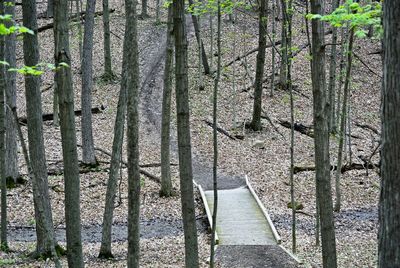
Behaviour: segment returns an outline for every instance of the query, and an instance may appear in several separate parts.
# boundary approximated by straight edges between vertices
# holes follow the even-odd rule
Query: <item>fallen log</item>
[[[236,140],[236,138],[229,133],[229,132],[225,130],[220,127],[217,126],[217,131],[226,136],[232,140]],[[213,123],[207,120],[203,120],[207,125],[213,128],[214,127]]]
[[[380,136],[380,132],[374,127],[370,125],[366,124],[363,124],[359,122],[356,122],[355,124],[356,126],[364,129],[369,130],[376,134]]]
[[[101,113],[105,110],[106,107],[102,105],[99,107],[95,107],[91,109],[92,113],[92,114],[96,114]],[[48,113],[50,114],[43,114],[42,116],[42,120],[45,121],[52,121],[54,117],[54,114],[52,113]],[[20,117],[18,120],[19,124],[22,125],[26,125],[27,123],[27,118],[25,117]],[[82,114],[82,110],[77,110],[73,113],[75,113],[75,116],[81,116]]]
[[[362,163],[364,164],[358,163],[350,163],[352,164],[347,164],[342,166],[341,168],[341,172],[342,174],[348,171],[355,170],[363,170],[374,169],[380,166],[378,164],[370,163]],[[313,166],[294,166],[294,174],[301,173],[299,172],[315,171],[317,167]],[[337,170],[337,166],[335,165],[331,165],[330,168],[331,172],[333,169],[333,171]]]
[[[314,138],[314,134],[313,129],[311,126],[306,126],[300,123],[294,123],[294,130],[299,132],[312,138]],[[278,123],[282,126],[286,128],[291,129],[291,123],[287,121],[279,119],[278,118]]]

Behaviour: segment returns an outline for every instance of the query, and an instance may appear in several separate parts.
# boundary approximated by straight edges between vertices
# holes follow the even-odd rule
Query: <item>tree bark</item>
[[[75,268],[84,267],[82,252],[81,229],[80,206],[80,186],[77,149],[74,108],[73,88],[72,84],[71,63],[71,57],[69,49],[68,18],[67,19],[68,0],[55,0],[54,16],[55,62],[57,67],[61,67],[56,71],[56,83],[58,91],[58,96],[60,116],[60,127],[62,142],[62,146],[64,165],[65,203],[66,232],[68,265]],[[62,67],[59,63],[66,63],[69,67]]]
[[[379,240],[378,247],[378,268],[389,268],[400,267],[400,211],[399,207],[400,201],[400,167],[398,163],[400,162],[400,144],[399,140],[400,134],[400,46],[400,34],[399,30],[400,26],[400,22],[398,18],[400,11],[400,2],[395,0],[385,0],[383,3],[383,26],[384,30],[383,39],[383,51],[384,49],[383,64],[382,106],[382,149],[381,154],[382,158],[381,171],[382,178],[381,183],[381,187],[379,213],[379,223],[380,223],[378,236]]]
[[[192,158],[191,149],[190,127],[189,118],[188,73],[188,67],[187,63],[188,59],[188,47],[184,11],[185,13],[184,0],[177,0],[173,2],[174,29],[175,43],[175,55],[176,99],[178,144],[179,158],[179,165],[181,192],[182,215],[184,228],[185,246],[185,264],[187,268],[199,268],[198,255],[197,230],[196,225],[193,189]]]
[[[93,54],[93,45],[94,23],[94,16],[96,0],[87,0],[87,6],[84,29],[83,52],[81,71],[82,71],[82,84],[81,103],[82,115],[81,119],[82,151],[82,162],[87,165],[96,166],[97,164],[94,147],[92,120],[92,114],[91,110],[92,100],[93,78],[92,60]]]
[[[48,18],[52,18],[54,14],[54,0],[48,0],[47,2],[47,6],[46,15]]]
[[[8,250],[7,231],[7,195],[6,180],[5,169],[6,171],[5,162],[5,124],[5,101],[6,79],[6,69],[4,64],[0,64],[0,122],[0,170],[1,192],[1,223],[0,246],[0,250],[6,251]],[[0,59],[5,59],[5,36],[0,34]],[[0,5],[0,14],[4,14],[4,5]]]
[[[172,192],[172,187],[170,167],[170,137],[171,103],[172,80],[173,76],[173,45],[174,47],[173,38],[173,23],[172,4],[168,8],[168,22],[166,48],[165,67],[164,72],[163,91],[162,114],[161,146],[161,185],[160,196],[171,196]]]
[[[126,78],[127,96],[127,143],[128,171],[128,258],[127,263],[129,268],[139,268],[139,257],[140,249],[139,244],[140,236],[139,232],[140,202],[140,181],[139,158],[139,116],[138,112],[139,92],[139,67],[137,29],[137,14],[136,10],[137,0],[125,0],[125,7],[126,19],[125,30],[124,49],[123,54],[126,59],[126,67],[124,70]]]
[[[47,170],[43,135],[42,106],[40,87],[40,77],[31,75],[25,75],[25,88],[26,108],[28,128],[29,156],[33,179],[33,191],[35,211],[37,242],[36,254],[45,258],[49,256],[57,258],[55,251],[55,236],[53,226],[52,214],[48,186]],[[36,66],[40,61],[38,35],[25,34],[23,40],[24,62],[26,66]],[[36,0],[27,0],[22,7],[23,11],[23,19],[24,25],[36,33],[38,27],[37,23],[36,4]],[[16,122],[13,114],[13,121]]]
[[[257,131],[261,130],[261,122],[262,100],[262,94],[263,80],[265,59],[266,41],[267,17],[267,0],[261,0],[261,3],[259,13],[259,39],[258,44],[259,42],[258,50],[256,66],[256,73],[254,94],[253,113],[252,117],[252,121],[250,125],[253,130]]]
[[[6,172],[6,177],[15,181],[19,177],[18,166],[18,157],[17,152],[18,148],[17,143],[17,127],[15,122],[11,111],[16,105],[16,72],[6,72],[6,89],[5,96],[6,105],[11,109],[6,109]],[[12,67],[16,67],[16,35],[12,34],[7,36],[5,43],[5,47],[6,55],[5,59]],[[5,13],[10,15],[15,16],[15,0],[10,0],[12,1],[7,1],[12,5],[5,5]],[[6,22],[6,26],[8,27],[12,26],[12,22]]]
[[[111,51],[110,24],[110,20],[109,1],[107,0],[103,0],[103,34],[104,56],[104,72],[103,77],[107,80],[112,80],[114,76],[112,70],[112,62]]]
[[[337,268],[336,248],[331,189],[330,169],[329,148],[329,131],[328,124],[329,112],[327,98],[325,78],[325,60],[324,37],[324,26],[322,20],[314,19],[312,22],[312,77],[313,99],[313,106],[315,138],[314,137],[315,151],[316,175],[316,191],[317,201],[319,208],[320,216],[323,264],[323,268]],[[320,0],[311,1],[311,13],[324,15],[324,1]]]

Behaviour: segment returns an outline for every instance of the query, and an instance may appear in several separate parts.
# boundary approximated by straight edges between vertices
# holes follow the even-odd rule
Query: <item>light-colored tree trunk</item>
[[[93,55],[93,44],[94,22],[94,17],[96,0],[88,0],[85,18],[82,63],[81,68],[82,76],[81,110],[82,109],[81,123],[82,135],[82,163],[88,165],[93,166],[97,165],[94,146],[92,122],[92,114],[91,110],[92,100],[93,78],[93,71],[92,67],[93,61],[92,59]]]
[[[0,170],[1,192],[1,223],[0,246],[0,250],[4,251],[8,251],[7,230],[7,196],[6,177],[5,173],[6,169],[5,164],[5,126],[5,101],[6,79],[6,72],[5,65],[0,64],[0,122]],[[0,59],[5,59],[5,36],[0,34]],[[0,5],[0,14],[4,14],[4,5]]]
[[[110,167],[109,176],[106,193],[105,205],[105,209],[103,217],[102,234],[102,240],[99,254],[99,258],[113,258],[111,247],[111,241],[112,223],[116,193],[119,172],[121,160],[122,146],[123,145],[125,117],[126,111],[127,99],[126,77],[123,76],[122,78],[117,110],[117,113],[114,126],[114,134]],[[123,70],[125,70],[126,60],[124,57],[123,64]]]
[[[343,157],[344,141],[346,134],[346,130],[345,128],[347,120],[347,107],[349,99],[350,84],[352,63],[352,52],[354,40],[354,29],[350,29],[348,48],[346,51],[347,57],[347,63],[344,88],[343,102],[341,114],[340,128],[339,133],[339,145],[338,150],[337,169],[335,175],[335,181],[336,203],[335,201],[334,211],[339,212],[341,207],[341,196],[340,177],[342,165]]]
[[[217,227],[218,198],[218,183],[217,179],[218,157],[217,123],[218,113],[218,88],[220,79],[221,71],[221,7],[220,0],[217,0],[217,7],[218,5],[217,14],[217,54],[218,52],[217,61],[217,73],[214,81],[213,96],[213,202],[212,227],[210,258],[210,268],[214,268],[215,250],[215,239]]]
[[[172,187],[170,167],[170,131],[171,109],[171,99],[173,71],[173,62],[174,46],[172,6],[171,4],[168,8],[167,37],[166,46],[166,52],[164,72],[163,89],[162,114],[161,144],[161,185],[160,196],[171,196],[172,192]]]
[[[56,73],[56,81],[58,92],[58,96],[60,116],[60,129],[61,133],[64,168],[65,200],[66,233],[67,243],[67,255],[69,267],[79,268],[84,267],[82,251],[81,230],[80,203],[80,185],[75,124],[74,105],[73,90],[71,68],[71,57],[69,49],[68,18],[68,0],[55,0],[54,24],[55,56],[55,62],[58,69]],[[66,63],[69,67],[62,67],[59,63]]]
[[[378,237],[379,241],[378,246],[378,268],[391,268],[400,267],[400,211],[399,207],[400,199],[400,144],[399,140],[400,134],[400,50],[399,42],[400,38],[399,26],[400,2],[395,0],[385,0],[383,3],[383,26],[384,30],[383,39],[383,74],[382,97],[382,147],[381,154],[382,158],[381,167],[381,186],[379,212],[379,224],[380,222]]]
[[[188,268],[199,268],[198,254],[197,231],[196,225],[193,188],[192,160],[189,116],[188,75],[188,46],[185,21],[185,9],[184,0],[177,0],[173,2],[174,29],[175,43],[175,57],[176,97],[178,146],[179,156],[179,167],[181,194],[182,214],[184,230],[185,244],[185,266]]]
[[[329,116],[329,128],[331,133],[336,133],[336,120],[335,101],[336,81],[337,53],[337,49],[338,31],[336,27],[333,27],[332,32],[332,42],[330,55],[329,78],[328,86],[330,111]],[[332,12],[338,8],[340,0],[334,0],[332,4]]]
[[[317,202],[319,206],[321,229],[323,268],[337,268],[336,247],[335,234],[333,216],[333,209],[331,191],[329,148],[329,130],[328,126],[329,112],[329,108],[326,89],[325,64],[324,31],[324,23],[320,20],[314,19],[312,22],[312,77],[313,99],[314,128],[315,136],[314,140],[315,148],[316,178],[316,190]],[[320,0],[311,1],[311,13],[324,15],[324,1]]]
[[[269,0],[261,0],[261,3],[259,13],[259,30],[258,51],[256,63],[256,73],[254,94],[254,98],[252,120],[250,126],[254,131],[258,131],[262,129],[261,122],[262,100],[262,93],[264,72],[265,56],[266,44],[267,22],[267,15],[266,2]]]
[[[272,49],[271,55],[272,61],[272,65],[271,63],[272,69],[271,83],[270,96],[272,97],[274,93],[275,85],[275,76],[276,68],[275,64],[276,60],[276,50],[274,49]],[[276,10],[276,0],[272,0],[272,15],[271,13],[272,21],[272,35],[271,40],[272,44],[275,44],[276,34],[276,22],[275,18]]]
[[[6,105],[11,109],[6,109],[6,172],[6,177],[10,180],[16,181],[19,175],[18,169],[17,140],[17,127],[12,114],[11,110],[16,107],[16,72],[6,72],[6,90],[5,94],[6,98]],[[5,44],[6,50],[6,55],[5,59],[12,67],[16,67],[16,35],[12,34],[7,36]],[[15,0],[7,1],[11,4],[5,6],[5,13],[10,15],[15,16]],[[12,22],[6,22],[6,26],[8,27],[12,26]]]
[[[137,0],[125,0],[125,12],[126,16],[125,29],[124,50],[123,52],[124,58],[127,58],[126,67],[124,70],[126,76],[127,96],[127,146],[128,168],[128,258],[127,262],[128,268],[139,268],[139,256],[140,250],[139,243],[140,237],[139,228],[140,206],[140,184],[139,161],[139,116],[138,112],[139,94],[139,58],[137,33],[137,13],[136,8],[137,4]]]
[[[26,156],[29,169],[32,176],[36,226],[37,243],[36,251],[36,255],[44,258],[51,257],[57,259],[55,248],[55,236],[53,226],[52,214],[48,186],[47,170],[43,135],[42,108],[42,104],[40,88],[40,77],[31,75],[25,75],[25,88],[26,108],[28,128],[29,156]],[[38,35],[34,35],[26,34],[23,39],[24,62],[26,66],[36,66],[40,61]],[[36,10],[36,0],[26,0],[23,6],[23,19],[24,25],[35,32],[38,28]],[[15,116],[13,114],[13,120],[16,124]],[[20,141],[23,142],[23,136]]]

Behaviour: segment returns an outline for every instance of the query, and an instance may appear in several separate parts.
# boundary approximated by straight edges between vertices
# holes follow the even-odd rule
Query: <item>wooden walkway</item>
[[[221,257],[228,266],[233,267],[297,267],[298,260],[280,245],[281,240],[265,208],[254,191],[246,176],[246,186],[238,188],[218,190],[218,206],[217,219],[216,242]],[[202,186],[198,185],[210,225],[212,227],[212,214],[214,202],[214,194],[212,190],[203,191]],[[233,256],[230,254],[233,250],[238,252]],[[228,254],[224,253],[226,250]]]

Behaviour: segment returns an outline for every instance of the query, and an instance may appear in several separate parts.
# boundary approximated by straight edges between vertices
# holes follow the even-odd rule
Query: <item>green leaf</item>
[[[5,61],[0,61],[0,65],[10,66],[9,65],[9,63]]]

